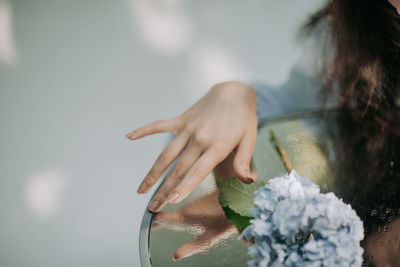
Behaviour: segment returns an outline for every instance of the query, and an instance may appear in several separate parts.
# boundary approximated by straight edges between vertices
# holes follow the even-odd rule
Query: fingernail
[[[134,137],[136,133],[136,130],[134,131],[127,134],[126,133],[126,137],[130,139]]]
[[[171,203],[172,202],[176,200],[179,196],[179,193],[178,192],[174,192],[168,196],[167,202]]]
[[[141,194],[142,193],[147,189],[147,184],[145,181],[141,183],[137,191],[137,193]]]
[[[251,175],[250,171],[247,169],[247,180],[249,184],[250,184],[254,182],[254,180]]]
[[[157,209],[159,205],[159,201],[155,200],[150,204],[149,210],[153,211],[153,212]]]

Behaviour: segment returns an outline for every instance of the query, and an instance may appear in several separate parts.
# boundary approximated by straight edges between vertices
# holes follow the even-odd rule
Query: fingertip
[[[180,260],[185,257],[188,256],[183,253],[179,251],[179,249],[176,251],[175,252],[173,258],[174,261],[176,261]]]
[[[249,177],[246,178],[245,181],[246,184],[250,184],[254,183],[254,179],[253,178],[249,176]]]
[[[148,206],[148,210],[154,213],[159,213],[167,203],[163,197],[158,195],[156,195],[153,199]],[[158,218],[160,218],[159,216]]]
[[[146,191],[148,188],[148,184],[144,181],[143,181],[138,188],[137,191],[138,194],[142,194],[146,193]]]
[[[153,224],[156,223],[157,220],[162,220],[166,218],[162,218],[167,216],[165,215],[169,213],[163,212],[162,211],[157,213],[156,213],[153,218]]]
[[[127,138],[131,140],[136,140],[146,135],[150,134],[152,133],[146,133],[146,127],[142,127],[138,128],[127,134],[126,135]]]
[[[180,193],[175,191],[169,195],[167,199],[167,202],[170,203],[176,203],[180,201],[179,199],[180,195]]]
[[[135,140],[135,139],[132,135],[128,134],[125,135],[127,139],[131,140]]]
[[[240,180],[244,183],[246,184],[250,184],[254,183],[254,179],[251,177],[245,177],[239,178],[238,176],[239,180]]]
[[[250,184],[254,182],[254,178],[251,175],[250,171],[245,167],[240,167],[242,168],[237,168],[237,171],[236,169],[235,173],[239,179],[243,182],[247,184]]]
[[[161,227],[159,223],[155,222],[153,222],[151,228],[153,230],[155,230]]]
[[[178,197],[176,197],[176,198],[169,201],[168,199],[167,201],[168,203],[175,204],[179,203],[185,199],[189,194],[190,192],[188,193],[178,193]]]
[[[152,200],[150,204],[148,209],[153,212],[157,212],[159,210],[160,206],[160,202],[157,200]]]
[[[180,260],[184,258],[186,258],[203,251],[199,246],[201,244],[196,244],[197,241],[199,237],[197,237],[196,240],[185,244],[176,250],[173,258],[176,260]]]
[[[137,129],[134,130],[126,134],[126,136],[128,136],[135,135],[135,134],[137,131]]]
[[[249,169],[246,169],[246,174],[247,174],[245,179],[248,184],[254,183],[254,178],[253,178]]]
[[[136,136],[138,137],[128,137],[129,140],[134,141],[139,139],[141,137]]]
[[[176,252],[175,252],[173,257],[173,261],[178,261],[180,259]]]

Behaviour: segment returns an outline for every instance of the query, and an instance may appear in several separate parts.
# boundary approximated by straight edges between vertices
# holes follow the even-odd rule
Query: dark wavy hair
[[[322,22],[327,22],[329,41],[327,48],[331,50],[331,56],[324,63],[323,79],[324,83],[324,91],[328,96],[336,98],[339,104],[337,120],[339,131],[335,133],[337,141],[335,145],[338,151],[338,158],[336,164],[336,180],[345,200],[353,205],[366,224],[367,232],[379,225],[400,216],[400,17],[395,8],[387,0],[330,0],[323,8],[311,16],[305,28],[308,33]],[[371,210],[377,211],[371,214]]]
[[[329,95],[338,99],[340,108],[339,113],[339,123],[349,134],[344,133],[344,138],[349,139],[348,147],[353,147],[357,143],[361,143],[365,153],[373,154],[383,148],[387,139],[392,135],[400,136],[400,17],[395,8],[386,0],[330,0],[323,8],[310,17],[306,27],[309,31],[322,21],[328,20],[329,49],[333,49],[332,57],[325,61],[324,68],[324,89]]]
[[[379,116],[387,117],[388,111],[398,104],[400,84],[400,17],[395,8],[386,0],[331,0],[323,8],[310,17],[307,28],[311,29],[324,19],[329,19],[328,30],[331,38],[333,53],[333,58],[325,63],[325,85],[330,91],[338,96],[343,107],[358,111],[355,116],[363,118],[368,113],[376,112],[376,120],[380,122]],[[383,119],[381,126],[385,128],[390,120]]]

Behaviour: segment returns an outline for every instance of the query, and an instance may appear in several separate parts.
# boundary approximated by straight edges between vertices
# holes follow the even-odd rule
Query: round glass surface
[[[400,225],[396,219],[400,214],[398,202],[400,202],[397,164],[398,159],[393,158],[397,143],[387,143],[387,147],[381,145],[375,155],[374,149],[370,149],[370,154],[365,153],[365,141],[357,131],[342,131],[333,114],[312,113],[283,117],[265,122],[260,125],[252,164],[259,179],[265,181],[287,173],[284,162],[277,146],[285,152],[288,161],[293,169],[302,176],[308,178],[320,186],[322,192],[333,192],[347,203],[351,204],[364,223],[365,237],[362,243],[364,250],[364,265],[391,266],[400,266],[400,245],[399,241]],[[160,213],[153,214],[146,211],[142,224],[140,245],[142,266],[205,266],[246,266],[250,258],[247,252],[249,244],[239,238],[239,231],[227,220],[218,200],[218,195],[214,173],[211,173],[185,200],[178,204],[165,206]],[[174,261],[174,255],[182,259]]]

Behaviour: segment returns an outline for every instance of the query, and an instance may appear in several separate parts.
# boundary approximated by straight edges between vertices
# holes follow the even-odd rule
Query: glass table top
[[[385,140],[373,139],[368,142],[356,131],[347,129],[342,131],[334,113],[311,112],[286,116],[260,123],[255,151],[252,163],[258,179],[266,182],[270,179],[285,174],[286,170],[281,157],[277,151],[275,143],[271,141],[271,129],[277,138],[294,170],[302,176],[308,178],[320,186],[322,192],[333,192],[346,203],[350,203],[363,221],[365,234],[362,244],[364,251],[364,266],[400,266],[400,224],[397,219],[400,215],[400,186],[398,162],[395,151],[399,151],[398,140]],[[142,266],[205,266],[246,266],[250,257],[247,252],[249,244],[239,238],[239,231],[227,220],[219,203],[214,173],[211,173],[185,200],[178,204],[165,206],[161,212],[154,214],[146,211],[142,221],[140,242]],[[174,254],[184,258],[177,261],[173,260]],[[370,148],[375,144],[376,148]]]

